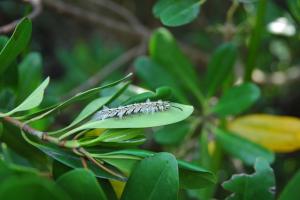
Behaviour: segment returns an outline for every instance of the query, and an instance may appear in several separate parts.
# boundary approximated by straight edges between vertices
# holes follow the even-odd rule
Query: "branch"
[[[57,138],[49,136],[46,132],[39,131],[20,121],[8,116],[1,118],[5,121],[19,128],[24,131],[24,132],[39,138],[40,139],[47,142],[63,147],[71,148],[75,154],[79,155],[83,160],[85,157],[97,166],[103,170],[113,175],[118,177],[123,180],[127,180],[127,178],[105,166],[97,160],[88,152],[82,147],[74,140],[60,140]],[[87,162],[83,161],[83,167],[87,167],[86,163]]]
[[[41,13],[42,9],[41,0],[24,0],[24,2],[31,4],[32,8],[32,12],[25,17],[32,19],[36,17]],[[0,34],[5,33],[11,32],[19,22],[22,19],[18,19],[6,25],[0,27]]]
[[[112,30],[121,32],[132,36],[142,40],[148,40],[150,36],[152,31],[140,23],[140,21],[125,8],[117,4],[112,1],[102,0],[87,0],[89,1],[106,8],[121,16],[128,21],[130,25],[126,23],[110,18],[103,16],[93,12],[64,2],[60,0],[43,0],[44,4],[55,11],[64,14],[71,16],[83,22],[88,22],[94,24],[101,25],[99,26],[104,26]],[[189,45],[180,42],[179,44],[188,55],[195,61],[200,61],[206,65],[208,61],[208,55],[200,50]]]
[[[8,116],[4,117],[3,116],[3,120],[15,126],[32,135],[41,139],[43,138],[44,132],[42,132],[33,128],[32,128],[28,125],[20,121]]]
[[[127,22],[131,24],[131,25],[136,31],[141,32],[142,32],[145,36],[149,34],[149,30],[141,23],[140,22],[129,10],[110,0],[87,0],[94,4],[105,8],[119,15],[126,20],[127,20]]]
[[[60,0],[43,0],[43,3],[50,8],[57,12],[61,13],[77,18],[78,20],[86,22],[87,21],[91,23],[97,24],[113,30],[126,33],[126,34],[135,35],[139,37],[144,37],[145,32],[141,32],[133,31],[132,27],[128,26],[128,24],[123,22],[112,19],[104,16],[100,16],[96,13],[81,8],[64,2]]]
[[[50,136],[45,132],[37,130],[22,122],[12,117],[8,116],[1,118],[8,123],[17,127],[24,131],[26,133],[36,137],[44,141],[60,146],[70,148],[75,148],[79,147],[78,143],[75,141],[66,141],[60,140],[57,138]],[[0,114],[2,114],[1,112]]]

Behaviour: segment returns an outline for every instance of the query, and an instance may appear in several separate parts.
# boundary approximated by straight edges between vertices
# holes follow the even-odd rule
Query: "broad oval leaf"
[[[204,85],[206,89],[206,95],[209,97],[215,94],[215,93],[218,88],[223,82],[227,80],[229,76],[232,72],[236,59],[237,55],[237,49],[235,45],[231,43],[226,43],[217,48],[217,49],[213,54],[208,65],[208,70],[205,76]]]
[[[255,173],[250,175],[244,174],[233,175],[231,179],[223,183],[222,186],[227,190],[228,190],[234,193],[225,199],[232,200],[237,200],[241,199],[246,200],[260,199],[267,200],[274,200],[275,180],[273,169],[269,165],[267,161],[262,158],[258,158],[255,163]]]
[[[48,76],[40,85],[40,86],[35,89],[21,104],[9,112],[2,114],[0,114],[0,117],[8,116],[18,112],[29,110],[38,106],[39,106],[42,101],[44,96],[44,92],[49,83],[49,78]]]
[[[27,18],[25,18],[20,21],[16,27],[14,32],[0,53],[0,75],[2,74],[11,63],[11,62],[15,60],[18,55],[25,49],[30,40],[31,36],[32,26],[31,21]]]
[[[53,200],[71,200],[71,199],[63,190],[58,187],[52,182],[44,178],[40,178],[36,176],[29,176],[25,177],[13,177],[5,181],[5,184],[0,184],[0,199],[15,199],[30,200],[34,199]]]
[[[177,160],[179,170],[180,182],[180,188],[197,189],[202,188],[210,186],[216,182],[216,177],[212,172],[201,167],[181,160]],[[109,159],[112,165],[118,168],[126,174],[130,174],[133,168],[135,162],[139,161],[140,159],[155,155],[155,153],[149,151],[137,149],[127,149],[125,150],[114,151],[98,155],[100,159],[105,159],[103,160]],[[124,162],[111,162],[118,159],[124,159]]]
[[[199,0],[160,0],[154,5],[153,10],[153,12],[156,17],[160,18],[161,22],[165,25],[170,26],[178,26],[186,24],[190,22],[195,19],[198,15],[200,11],[200,7],[201,1]]]
[[[298,118],[286,116],[279,116],[263,114],[253,114],[237,118],[234,120],[228,123],[228,129],[233,133],[239,135],[263,146],[273,151],[278,152],[291,152],[300,149],[300,119]]]
[[[281,194],[280,195],[278,199],[279,200],[296,200],[300,199],[299,187],[300,183],[300,170],[298,170],[298,171],[292,178],[285,187]]]
[[[135,167],[133,172],[130,176],[128,181],[126,185],[121,199],[124,200],[145,199],[154,200],[161,199],[168,200],[172,200],[177,199],[177,195],[179,188],[179,178],[178,171],[177,162],[175,158],[172,154],[166,153],[159,153],[152,156],[144,159]]]
[[[222,148],[228,153],[233,156],[238,158],[248,165],[253,165],[258,157],[262,157],[263,158],[271,164],[274,160],[274,154],[270,151],[255,143],[239,136],[223,130],[219,129],[215,129],[216,138],[218,143],[221,144]]]
[[[83,167],[82,162],[79,156],[75,154],[69,149],[64,149],[54,145],[52,145],[48,143],[41,143],[40,141],[36,141],[35,142],[36,138],[29,137],[24,133],[22,131],[22,135],[25,140],[29,143],[42,151],[49,156],[58,161],[69,167],[74,168],[81,168]],[[120,174],[116,172],[119,176],[113,175],[111,174],[106,171],[103,170],[90,161],[87,161],[87,165],[89,169],[93,171],[96,176],[100,178],[112,179],[124,181],[128,179],[127,178],[121,174]],[[109,169],[115,171],[119,171],[117,169],[111,166],[105,166]]]
[[[170,32],[166,29],[160,28],[152,34],[149,46],[150,46],[150,52],[151,58],[166,70],[168,74],[172,75],[176,82],[181,85],[187,90],[191,92],[199,101],[203,101],[203,96],[200,90],[198,77],[195,68],[189,59],[183,53],[177,44],[176,40]]]
[[[260,96],[260,91],[258,87],[254,84],[250,83],[244,83],[244,84],[230,88],[220,99],[218,103],[213,107],[212,112],[216,113],[220,116],[222,117],[230,115],[236,115],[244,111],[256,102]]]
[[[193,107],[192,106],[174,103],[172,103],[172,107],[168,111],[156,112],[152,114],[135,114],[131,116],[127,116],[121,119],[117,118],[110,118],[102,120],[88,122],[60,136],[60,139],[64,138],[77,132],[88,129],[107,128],[107,129],[122,128],[148,128],[152,127],[161,126],[174,123],[181,121],[185,119],[191,115],[193,111]]]
[[[82,169],[78,168],[80,169],[75,169],[64,174],[57,180],[57,185],[58,185],[66,191],[72,199],[81,200],[107,200],[107,198],[104,192],[98,183],[97,180],[93,174],[93,173],[86,169]]]

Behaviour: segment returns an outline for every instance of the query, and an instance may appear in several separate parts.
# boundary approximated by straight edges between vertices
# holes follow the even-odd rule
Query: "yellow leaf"
[[[252,115],[247,115],[236,119],[228,123],[228,129],[234,133],[248,139],[261,145],[273,151],[278,152],[291,152],[300,149],[300,119],[298,118],[286,116],[278,116],[263,114],[254,114]]]
[[[103,133],[106,129],[94,129],[90,131],[89,130],[86,134],[85,132],[85,136],[92,136],[90,137],[94,136],[94,137],[98,136]]]
[[[208,146],[208,150],[210,156],[211,154],[211,157],[214,153],[216,149],[216,144],[215,140],[210,140],[212,141],[209,141]]]
[[[115,192],[118,199],[120,199],[123,192],[124,188],[126,184],[126,182],[119,181],[115,180],[109,180]]]

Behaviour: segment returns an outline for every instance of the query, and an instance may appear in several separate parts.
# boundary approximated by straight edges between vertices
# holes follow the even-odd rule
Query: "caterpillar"
[[[161,112],[169,110],[172,107],[176,107],[172,105],[171,104],[171,103],[167,101],[157,100],[159,101],[155,101],[151,102],[149,99],[145,102],[141,103],[136,103],[124,106],[122,106],[115,108],[111,108],[105,107],[101,110],[95,113],[93,117],[92,116],[92,120],[104,120],[104,119],[117,117],[121,118],[124,116],[132,115],[133,114],[146,113],[150,113]],[[182,109],[178,107],[177,107],[175,108]]]

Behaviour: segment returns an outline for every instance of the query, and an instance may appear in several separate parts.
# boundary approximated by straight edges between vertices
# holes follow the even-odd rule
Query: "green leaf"
[[[100,134],[98,137],[90,139],[88,138],[83,138],[81,142],[81,139],[79,142],[81,146],[93,146],[97,145],[101,146],[120,147],[127,147],[136,146],[142,144],[146,141],[146,139],[144,135],[144,131],[141,129],[109,129]]]
[[[190,22],[195,19],[198,15],[200,11],[200,4],[201,4],[200,0],[160,0],[154,5],[153,10],[153,12],[155,16],[161,20],[164,25],[169,26],[178,26],[186,24]]]
[[[68,127],[71,127],[77,124],[83,120],[90,116],[95,112],[105,105],[106,104],[111,100],[112,96],[107,96],[109,97],[102,97],[94,100],[89,103],[72,122]]]
[[[201,167],[181,160],[177,160],[179,170],[180,182],[180,187],[183,188],[193,189],[206,187],[211,185],[215,183],[216,179],[213,173]],[[137,161],[139,161],[139,159],[149,157],[155,155],[155,153],[149,151],[137,149],[127,149],[125,150],[121,150],[109,152],[108,153],[98,154],[97,157],[104,159],[110,158],[111,159],[123,159],[125,163]],[[130,173],[133,164],[132,163],[128,166],[123,166],[122,165],[120,170],[125,171],[121,168],[126,168],[127,172],[124,174]],[[118,168],[121,167],[116,165],[114,165]]]
[[[177,145],[182,142],[187,133],[189,132],[191,127],[189,123],[185,121],[183,121],[178,123],[169,125],[161,128],[157,131],[155,132],[154,137],[155,141],[163,145]]]
[[[259,145],[253,142],[236,135],[220,129],[216,128],[215,131],[217,141],[222,147],[226,152],[233,156],[238,158],[248,165],[253,165],[256,160],[256,158],[260,157],[264,158],[267,162],[272,163],[274,160],[274,154],[270,151]]]
[[[2,123],[0,121],[0,139],[2,137],[3,127]]]
[[[227,198],[229,200],[241,200],[239,199],[248,200],[258,199],[269,200],[273,200],[274,198],[275,181],[274,174],[272,169],[269,165],[267,161],[262,158],[258,158],[255,163],[255,173],[251,175],[243,174],[233,175],[231,179],[223,183],[222,186],[227,190],[235,193]]]
[[[0,52],[0,76],[7,68],[25,48],[29,42],[31,37],[32,26],[31,21],[27,18],[25,18],[20,21],[16,27],[14,32],[9,40],[4,47]]]
[[[0,199],[15,199],[30,200],[34,199],[53,200],[70,200],[69,196],[52,182],[48,181],[47,179],[43,179],[36,176],[29,176],[21,178],[17,177],[13,177],[5,181],[5,183],[0,183]]]
[[[298,0],[288,0],[287,3],[288,7],[292,14],[298,21],[299,23],[300,21],[300,1]]]
[[[279,200],[296,200],[300,199],[299,187],[300,183],[300,170],[298,170],[298,171],[289,182],[280,195],[278,199]]]
[[[18,68],[18,102],[19,102],[27,97],[30,93],[32,91],[39,85],[42,80],[42,58],[40,54],[38,53],[30,53],[25,57],[19,65]]]
[[[248,54],[247,56],[245,69],[244,78],[245,81],[251,81],[253,69],[255,68],[257,63],[257,59],[263,50],[264,49],[260,49],[260,46],[262,46],[262,38],[266,28],[265,20],[268,2],[267,0],[259,0],[256,9],[256,17],[254,25],[254,27],[252,27],[252,31],[250,35],[250,38],[248,48]]]
[[[206,95],[209,97],[215,94],[216,90],[221,86],[224,81],[226,81],[233,70],[237,55],[237,49],[235,45],[231,43],[228,43],[221,45],[213,54],[208,65],[208,70],[205,76],[204,84],[206,88]]]
[[[3,123],[3,129],[4,129],[0,140],[6,144],[9,148],[20,156],[24,158],[30,162],[31,164],[37,168],[41,169],[45,169],[45,164],[43,164],[47,162],[47,159],[45,155],[33,146],[29,144],[25,141],[20,133],[20,128],[19,128],[7,123]]]
[[[149,99],[149,100],[153,101],[162,100],[166,100],[170,97],[172,92],[171,88],[165,86],[157,88],[155,93],[153,92],[146,92],[130,97],[124,102],[123,101],[122,105],[127,105],[135,103],[144,102]]]
[[[58,179],[59,177],[67,172],[72,170],[72,168],[54,159],[52,163],[52,176],[54,180]]]
[[[121,198],[123,200],[136,200],[141,199],[158,200],[156,199],[172,200],[177,199],[177,195],[179,188],[179,178],[178,171],[177,162],[175,158],[172,154],[166,153],[159,153],[155,155],[144,159],[136,166],[127,183]]]
[[[0,36],[0,52],[4,47],[7,42],[8,42],[9,38],[5,36],[1,35]]]
[[[22,133],[23,138],[29,143],[42,151],[49,156],[58,161],[72,168],[82,168],[82,162],[79,156],[75,154],[69,149],[64,149],[57,146],[51,145],[48,143],[41,143],[40,141],[36,141],[35,142],[36,138],[28,137],[26,134]],[[87,165],[90,170],[92,170],[97,177],[102,178],[118,180],[124,181],[126,178],[113,175],[103,170],[88,160],[87,161]],[[111,170],[116,171],[115,167],[110,166],[106,166]]]
[[[140,79],[142,79],[146,84],[146,85],[152,89],[163,86],[167,86],[171,88],[172,89],[172,93],[176,99],[183,103],[187,103],[188,101],[185,94],[184,93],[181,86],[176,80],[168,71],[151,59],[145,56],[144,56],[137,58],[134,62],[134,64],[136,72]]]
[[[19,112],[29,110],[38,106],[39,106],[42,101],[44,96],[44,92],[49,83],[49,78],[48,76],[40,85],[40,86],[35,89],[21,104],[9,112],[2,114],[0,114],[0,118],[1,117],[9,116],[17,112]]]
[[[121,172],[127,176],[131,173],[136,165],[140,160],[140,158],[131,158],[125,159],[127,158],[110,157],[112,158],[107,157],[102,159],[104,162],[108,163],[113,166],[120,170]]]
[[[135,115],[125,117],[121,119],[117,118],[110,118],[102,120],[90,121],[60,136],[60,139],[64,138],[82,130],[102,128],[108,129],[119,128],[148,128],[157,126],[161,126],[178,122],[183,120],[190,116],[194,110],[192,106],[174,103],[171,104],[177,107],[171,107],[168,111],[156,112],[152,114],[133,114]]]
[[[150,54],[152,59],[164,68],[167,72],[173,76],[173,79],[184,87],[188,91],[192,93],[199,101],[203,101],[203,96],[199,88],[199,82],[197,74],[195,68],[187,57],[183,54],[181,50],[178,46],[175,39],[170,32],[166,29],[160,28],[153,33],[151,37],[149,47]],[[153,79],[152,81],[157,80]]]
[[[8,111],[8,110],[12,110],[15,106],[15,94],[14,90],[8,87],[3,87],[3,89],[1,89],[0,94],[0,108],[1,112]]]
[[[239,114],[244,111],[256,102],[260,96],[260,90],[255,84],[249,83],[244,83],[244,84],[230,88],[220,99],[218,103],[212,108],[212,112],[217,113],[219,116],[224,117],[230,115],[235,115]]]
[[[107,198],[104,192],[97,182],[97,180],[91,172],[86,169],[75,169],[71,171],[66,173],[60,177],[57,181],[57,185],[58,185],[66,191],[72,199],[77,200],[87,200],[85,199],[92,200],[103,200],[107,199]]]
[[[182,188],[191,189],[197,189],[210,186],[216,183],[216,179],[214,175],[209,171],[199,166],[194,165],[185,161],[177,160],[178,161],[179,169],[180,181],[180,185]]]
[[[42,118],[46,116],[67,106],[76,102],[84,100],[94,96],[99,95],[100,90],[114,86],[118,84],[132,76],[131,72],[130,74],[121,79],[103,86],[98,87],[82,92],[79,93],[63,102],[56,104],[40,110],[34,113],[29,114],[24,116],[19,117],[18,119],[31,119],[33,120]]]
[[[50,135],[54,134],[61,133],[75,126],[81,122],[89,117],[102,107],[108,104],[118,97],[128,86],[129,84],[129,82],[128,82],[121,86],[121,88],[116,91],[115,92],[113,95],[106,97],[102,97],[94,100],[89,103],[71,123],[67,126],[61,129],[55,131],[49,132],[47,133]]]
[[[0,187],[2,182],[3,183],[7,178],[8,178],[14,175],[13,171],[9,169],[9,168],[6,163],[1,159],[3,158],[0,158]]]

